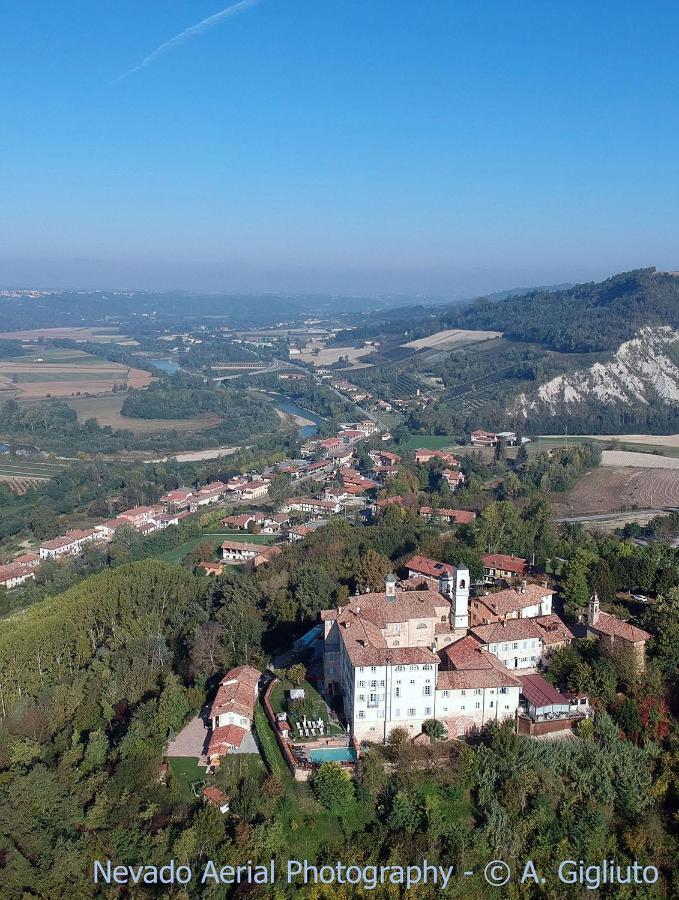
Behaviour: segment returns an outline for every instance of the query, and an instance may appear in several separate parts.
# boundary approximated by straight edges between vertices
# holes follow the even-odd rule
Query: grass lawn
[[[324,700],[313,686],[307,680],[298,686],[305,690],[305,698],[314,701],[314,712],[312,717],[308,712],[307,717],[320,718],[327,724],[327,736],[347,735],[344,730],[329,719],[328,708]],[[272,690],[270,697],[270,702],[275,713],[287,711],[289,721],[293,726],[292,736],[295,741],[305,741],[304,737],[299,735],[294,727],[297,716],[287,708],[285,694],[294,686],[291,682],[279,681]]]
[[[196,782],[206,782],[206,769],[198,766],[196,757],[169,757],[168,762],[172,773],[176,777],[179,784],[179,791],[182,797],[186,801],[192,801],[196,798],[190,786]]]
[[[201,542],[208,540],[213,541],[215,548],[215,560],[217,556],[217,549],[226,538],[237,541],[261,544],[267,544],[273,541],[274,535],[253,535],[242,532],[206,532],[158,556],[162,561],[179,564],[189,552]]]

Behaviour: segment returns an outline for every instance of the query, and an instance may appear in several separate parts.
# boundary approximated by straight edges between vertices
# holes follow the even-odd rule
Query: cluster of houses
[[[507,431],[495,433],[481,429],[477,429],[471,432],[470,440],[473,446],[488,447],[494,447],[501,442],[509,446],[513,446],[519,443],[523,444],[531,442],[529,438],[523,437],[519,438],[515,431]]]
[[[527,581],[528,561],[496,553],[484,557],[484,577],[472,594],[469,570],[417,555],[406,563],[407,576],[399,582],[394,575],[387,576],[383,590],[353,597],[346,606],[321,612],[323,631],[323,678],[325,694],[340,703],[352,734],[358,740],[383,741],[395,727],[406,729],[414,738],[420,734],[426,719],[440,719],[451,738],[467,734],[491,722],[515,720],[521,733],[536,735],[571,732],[574,723],[590,712],[586,697],[557,692],[541,675],[554,651],[571,643],[575,635],[553,610],[554,591],[544,582]],[[633,652],[639,666],[643,666],[646,632],[601,611],[595,594],[590,604],[586,625],[588,635],[598,638],[605,649],[625,646]]]

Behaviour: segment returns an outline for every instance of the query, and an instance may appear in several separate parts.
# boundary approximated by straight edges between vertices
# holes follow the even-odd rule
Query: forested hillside
[[[679,276],[656,272],[653,267],[620,274],[599,283],[580,284],[566,291],[536,291],[495,302],[486,298],[478,300],[465,310],[453,310],[444,327],[502,330],[509,339],[539,342],[552,349],[565,352],[592,352],[614,350],[631,337],[644,325],[654,324],[679,326]]]

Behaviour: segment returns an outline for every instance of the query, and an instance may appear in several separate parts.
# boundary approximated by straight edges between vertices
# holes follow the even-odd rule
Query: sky
[[[674,0],[572,0],[568,3],[491,0],[258,0],[172,41],[174,37],[226,8],[225,0],[58,0],[5,0],[0,6],[0,286],[282,291],[463,296],[514,287],[588,280],[644,265],[679,270],[679,4]]]

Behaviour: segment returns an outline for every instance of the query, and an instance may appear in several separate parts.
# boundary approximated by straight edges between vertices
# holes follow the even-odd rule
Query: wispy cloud
[[[240,1],[210,16],[191,26],[162,44],[146,57],[137,65],[116,78],[112,83],[116,83],[125,79],[150,65],[159,58],[191,39],[198,36],[216,25],[223,20],[244,11],[260,2],[260,0],[240,0]]]

